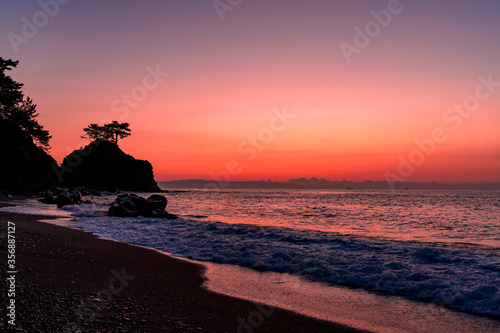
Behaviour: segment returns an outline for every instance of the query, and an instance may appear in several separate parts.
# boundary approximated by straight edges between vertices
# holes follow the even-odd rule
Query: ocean
[[[301,276],[312,281],[361,289],[378,294],[395,295],[414,300],[426,302],[477,315],[500,319],[500,191],[444,191],[326,190],[253,190],[223,189],[214,191],[178,189],[165,194],[169,201],[167,211],[180,216],[179,220],[165,220],[150,218],[129,218],[107,217],[106,212],[115,195],[87,198],[93,203],[59,209],[29,199],[23,207],[6,207],[1,210],[50,215],[69,218],[71,226],[97,235],[103,238],[155,248],[178,256],[195,260],[238,265],[261,271],[285,272]],[[151,194],[138,194],[146,197]]]

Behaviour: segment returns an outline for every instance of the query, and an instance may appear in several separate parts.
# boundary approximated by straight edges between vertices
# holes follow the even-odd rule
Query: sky
[[[134,157],[151,161],[157,180],[191,179],[268,180],[280,181],[302,177],[315,177],[336,180],[438,181],[451,183],[500,181],[500,19],[500,2],[494,0],[388,1],[269,0],[265,1],[231,0],[70,1],[65,0],[17,1],[1,0],[0,5],[0,57],[21,61],[10,76],[24,84],[24,91],[37,105],[40,123],[53,135],[50,153],[59,162],[72,151],[89,142],[80,138],[86,125],[114,121],[129,122],[133,135],[119,142],[120,148]]]

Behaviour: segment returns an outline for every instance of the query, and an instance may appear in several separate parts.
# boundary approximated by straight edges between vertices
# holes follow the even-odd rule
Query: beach
[[[0,332],[252,332],[500,333],[500,115],[499,28],[500,1],[283,1],[78,1],[42,0],[38,1],[10,1],[0,13],[0,33],[5,37],[0,59],[0,285]]]
[[[203,266],[170,257],[153,250],[132,245],[99,239],[94,235],[77,230],[37,221],[46,217],[1,212],[2,243],[0,247],[2,260],[7,261],[6,230],[8,221],[14,223],[16,244],[15,330],[30,332],[191,332],[360,332],[354,329],[331,322],[318,320],[277,308],[270,311],[269,307],[208,291],[203,288]],[[7,329],[7,308],[2,306],[1,311],[0,331]],[[5,268],[2,272],[1,287],[3,293],[8,288]],[[13,200],[2,197],[2,201]]]

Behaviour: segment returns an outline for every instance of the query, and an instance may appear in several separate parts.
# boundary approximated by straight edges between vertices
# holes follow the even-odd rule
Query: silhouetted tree
[[[119,123],[116,121],[112,121],[114,122],[105,125],[110,134],[114,136],[114,143],[118,145],[118,138],[122,139],[127,137],[131,135],[131,131],[129,127],[129,123]]]
[[[86,133],[81,138],[89,138],[90,141],[97,140],[105,140],[113,143],[118,144],[118,139],[122,139],[131,135],[131,131],[129,127],[129,123],[119,123],[116,121],[101,126],[97,124],[91,124],[87,127],[82,130]]]
[[[36,111],[36,106],[29,97],[25,98],[21,89],[23,84],[15,81],[9,76],[5,72],[17,67],[19,61],[6,60],[0,57],[0,117],[9,121],[20,127],[27,135],[33,139],[36,144],[47,150],[50,148],[49,143],[51,136],[48,131],[43,128],[37,121],[38,114]]]
[[[112,137],[111,135],[105,126],[100,126],[97,124],[90,124],[90,125],[82,130],[86,133],[81,137],[84,138],[89,138],[90,141],[101,140],[105,140],[109,141]]]

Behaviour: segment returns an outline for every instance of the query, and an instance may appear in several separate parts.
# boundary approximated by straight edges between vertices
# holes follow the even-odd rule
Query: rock
[[[57,207],[60,208],[67,205],[72,205],[74,204],[69,194],[65,193],[62,193],[57,195],[56,200]]]
[[[38,196],[41,197],[52,196],[52,191],[50,190],[44,190],[46,191],[42,191],[38,193]]]
[[[83,201],[83,199],[79,191],[75,190],[71,191],[62,191],[57,195],[56,200],[57,207],[60,208],[64,206],[69,205],[81,204]]]
[[[115,144],[107,141],[97,140],[82,149],[74,151],[64,158],[59,174],[63,180],[63,184],[68,187],[75,187],[82,186],[99,190],[114,192],[118,190],[149,192],[160,192],[161,190],[154,179],[153,169],[151,164],[147,161],[137,159],[125,153]]]
[[[135,194],[126,193],[118,195],[114,202],[111,205],[108,211],[108,216],[125,217],[135,217],[139,216],[172,219],[177,219],[176,215],[168,213],[165,209],[167,202],[167,198],[160,195],[152,195],[147,200]]]
[[[135,194],[125,194],[120,194],[111,205],[108,211],[108,216],[127,217],[136,217],[142,215],[147,205],[147,200]]]
[[[102,193],[99,191],[94,189],[90,189],[85,187],[76,187],[75,189],[79,191],[80,192],[82,196],[102,196]]]
[[[164,210],[166,207],[168,202],[166,197],[162,195],[154,194],[147,198],[147,208],[149,211],[158,210],[156,209]]]
[[[71,190],[58,188],[53,189],[55,190],[41,192],[40,195],[44,197],[37,201],[47,204],[57,204],[57,207],[60,208],[67,205],[76,205],[80,204],[84,202],[80,191],[75,189]]]
[[[39,201],[39,202],[47,204],[55,204],[57,203],[56,198],[58,197],[50,194],[47,195],[46,195],[42,198],[37,200]]]
[[[151,213],[150,217],[159,218],[172,219],[176,219],[179,217],[177,216],[169,213],[163,209],[159,209],[151,211]]]

